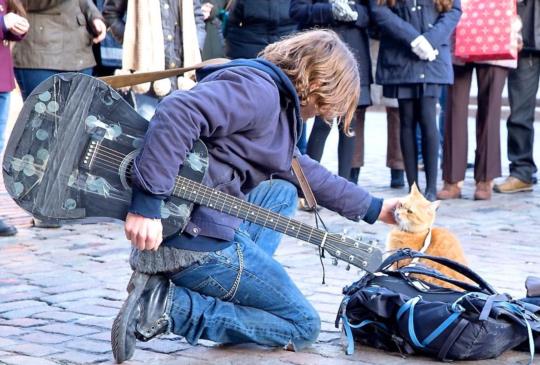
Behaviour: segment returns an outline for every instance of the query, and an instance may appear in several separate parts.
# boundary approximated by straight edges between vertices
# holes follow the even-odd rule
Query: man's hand
[[[99,43],[105,39],[106,35],[107,28],[105,24],[101,19],[97,18],[92,21],[95,32],[95,36],[96,35],[93,39],[93,43],[97,44],[98,43]]]
[[[388,224],[397,224],[394,213],[397,206],[399,202],[399,198],[393,198],[391,199],[384,199],[381,211],[379,215],[378,220]]]
[[[4,23],[7,29],[14,34],[18,36],[21,36],[27,33],[29,26],[27,19],[12,12],[9,12],[4,17]]]
[[[125,230],[126,238],[131,241],[133,246],[140,250],[157,250],[162,242],[163,238],[162,234],[163,230],[162,224],[160,219],[153,219],[144,217],[136,214],[128,213],[125,222]]]

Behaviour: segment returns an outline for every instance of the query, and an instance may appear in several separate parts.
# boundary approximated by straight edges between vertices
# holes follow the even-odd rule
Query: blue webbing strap
[[[343,327],[345,332],[347,340],[347,344],[346,355],[350,355],[354,353],[354,339],[352,333],[351,328],[355,328],[357,329],[365,326],[371,324],[376,325],[387,331],[387,326],[382,323],[370,320],[365,320],[357,324],[350,324],[346,315],[342,315]]]
[[[528,335],[530,354],[530,360],[529,365],[531,365],[533,362],[535,351],[535,347],[534,340],[531,327],[525,313],[523,309],[515,304],[506,302],[500,302],[500,306],[522,317],[526,325]]]
[[[397,314],[398,321],[406,311],[409,311],[408,326],[409,335],[414,345],[420,348],[423,348],[427,346],[439,336],[455,321],[460,317],[461,311],[458,310],[453,313],[434,330],[421,342],[419,341],[414,328],[414,307],[421,299],[420,295],[416,297],[412,298],[404,304],[401,307]]]

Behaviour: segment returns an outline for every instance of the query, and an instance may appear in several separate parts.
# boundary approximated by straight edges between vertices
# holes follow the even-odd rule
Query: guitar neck
[[[177,177],[173,195],[187,200],[248,221],[298,239],[320,246],[323,242],[328,233],[295,220],[291,219],[238,198],[208,187],[204,185],[183,177]]]

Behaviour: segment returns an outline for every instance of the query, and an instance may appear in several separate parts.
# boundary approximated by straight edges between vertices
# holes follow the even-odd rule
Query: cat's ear
[[[420,191],[419,191],[417,186],[416,183],[415,181],[411,187],[411,194],[414,195],[421,195]]]
[[[439,200],[437,200],[431,203],[431,209],[432,207],[433,211],[435,211],[439,208],[441,201]]]

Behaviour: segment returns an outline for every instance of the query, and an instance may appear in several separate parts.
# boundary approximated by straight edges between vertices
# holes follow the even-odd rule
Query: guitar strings
[[[295,221],[291,220],[273,212],[269,212],[272,214],[267,216],[264,224],[266,224],[267,220],[272,216],[278,219],[282,219],[289,220],[286,226],[280,225],[275,225],[275,228],[279,227],[287,232],[288,225],[292,222],[300,226],[301,229],[304,228],[304,234],[308,235],[305,231],[305,227],[308,227],[310,235],[310,239],[314,232],[318,237],[321,241],[324,237],[325,231],[317,230],[311,227]],[[188,185],[205,191],[201,194],[203,198],[209,199],[210,196],[214,196],[216,191],[204,185],[193,182],[186,178],[181,178],[188,182]],[[108,157],[114,157],[110,160],[100,158],[100,160],[107,162],[114,162],[118,163],[118,161],[115,157],[122,159],[123,155],[119,153],[115,150],[108,148],[104,146],[99,146],[99,149],[102,149],[110,151]],[[241,200],[235,197],[229,197],[232,199],[228,199],[229,195],[219,192],[221,194],[228,200],[232,203],[235,203],[234,199],[238,200],[238,204],[244,205],[248,207],[251,206],[256,209],[256,208],[261,209],[261,208],[257,206]],[[335,239],[341,245],[365,251],[362,247],[357,247],[353,244],[349,244],[340,239],[340,240]],[[363,243],[359,243],[365,246],[371,247],[370,245]],[[175,190],[178,186],[178,184],[175,184]],[[100,151],[96,151],[98,155]],[[259,219],[259,216],[255,217]],[[254,223],[260,223],[259,221]],[[226,204],[224,202],[223,206]],[[248,214],[246,218],[250,215]],[[328,237],[331,239],[333,237]],[[190,192],[190,196],[192,195]],[[298,230],[295,232],[299,232]]]
[[[108,148],[104,146],[99,146],[99,149],[107,150],[110,151],[108,156],[110,160],[99,157],[100,152],[96,148],[96,153],[95,157],[102,161],[108,167],[115,167],[115,165],[108,164],[112,162],[118,163],[118,167],[125,156],[112,149]],[[326,243],[325,247],[333,248],[343,253],[347,254],[347,256],[353,256],[356,260],[356,255],[354,252],[350,252],[346,247],[354,248],[361,251],[365,251],[362,247],[358,247],[346,243],[339,239],[338,245],[343,246],[342,248],[336,246],[330,242]],[[202,190],[208,189],[207,191],[203,191],[202,194],[198,194],[205,198],[209,199],[211,196],[215,195],[215,191],[201,184],[192,184],[190,179],[184,178],[183,179],[191,183],[187,184]],[[284,217],[272,212],[267,216],[265,222],[269,219],[271,215],[274,215],[281,220],[289,220],[285,226],[282,224],[276,224],[274,229],[280,228],[286,232],[283,233],[287,234],[290,223],[295,221]],[[261,208],[257,206],[241,200],[235,197],[231,197],[239,200],[239,202],[235,202],[233,199],[228,199],[228,195],[223,193],[219,192],[227,199],[234,203],[245,205],[249,207],[251,205],[256,208],[261,209]],[[310,230],[310,238],[314,232],[316,237],[318,235],[321,241],[324,237],[324,231],[320,231],[308,226]],[[307,226],[299,222],[294,224],[299,225],[301,229]],[[339,256],[337,257],[341,259],[354,264],[354,263]],[[175,191],[178,186],[178,184],[175,184]],[[366,243],[360,243],[363,245],[368,246]],[[106,151],[104,151],[103,155],[106,156]],[[249,212],[246,216],[246,220],[249,215]],[[332,238],[333,237],[328,237],[327,240]],[[259,218],[258,214],[255,219]],[[299,230],[294,231],[299,233]],[[223,206],[224,208],[225,204],[224,202]],[[127,173],[130,175],[130,172]]]

